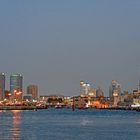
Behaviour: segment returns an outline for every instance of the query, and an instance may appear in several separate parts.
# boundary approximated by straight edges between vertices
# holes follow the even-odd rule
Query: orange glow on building
[[[102,102],[99,100],[95,100],[97,101],[92,101],[91,103],[91,107],[100,109],[103,108],[108,108],[109,106],[110,105],[106,102]]]

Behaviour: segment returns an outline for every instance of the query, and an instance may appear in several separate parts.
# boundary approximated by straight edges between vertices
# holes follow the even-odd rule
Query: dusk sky
[[[9,90],[9,78],[11,73],[19,73],[23,75],[24,79],[24,91],[26,92],[27,85],[32,84],[37,84],[39,87],[39,91],[40,95],[60,94],[67,95],[79,95],[79,83],[81,79],[91,84],[95,88],[101,87],[104,91],[106,96],[108,96],[108,88],[111,81],[113,79],[117,80],[121,85],[123,90],[128,90],[137,88],[138,82],[140,78],[140,0],[72,0],[1,0],[0,3],[0,72],[6,73],[7,82],[6,86]]]

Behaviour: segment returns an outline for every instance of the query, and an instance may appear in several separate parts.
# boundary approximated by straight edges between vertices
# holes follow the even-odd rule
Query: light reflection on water
[[[20,130],[21,132],[20,127],[21,119],[20,112],[22,111],[18,110],[14,110],[10,111],[1,111],[0,114],[0,125],[3,130],[1,131],[0,135],[0,139],[5,140],[16,140],[20,139]]]
[[[22,111],[18,110],[14,110],[12,111],[13,115],[12,117],[13,121],[12,122],[13,126],[10,130],[11,136],[9,137],[13,139],[11,140],[16,140],[20,138],[20,131],[21,131],[19,127],[19,126],[21,122],[20,123],[21,119],[20,114],[18,114]]]
[[[117,111],[99,110],[78,110],[74,111],[64,109],[60,110],[50,109],[45,110],[31,111],[0,111],[0,140],[57,140],[61,139],[68,140],[102,140],[106,139],[111,140],[119,140],[121,139],[134,140],[140,139],[140,113],[138,112]]]

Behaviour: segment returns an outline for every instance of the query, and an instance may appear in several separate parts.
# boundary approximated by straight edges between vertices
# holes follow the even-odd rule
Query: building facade
[[[38,99],[38,86],[36,85],[29,85],[27,88],[27,94],[30,94],[31,95],[33,99]]]
[[[112,80],[109,88],[109,97],[120,96],[121,94],[121,86],[116,80]]]
[[[96,91],[96,97],[100,97],[105,95],[104,94],[101,88],[99,87]]]
[[[0,73],[0,100],[4,99],[5,97],[5,74],[4,73]]]
[[[96,91],[93,87],[92,88],[90,84],[86,83],[82,80],[80,82],[80,96],[85,96],[96,97]]]
[[[10,77],[10,91],[13,97],[15,98],[22,99],[23,91],[23,76],[20,74],[12,74]]]

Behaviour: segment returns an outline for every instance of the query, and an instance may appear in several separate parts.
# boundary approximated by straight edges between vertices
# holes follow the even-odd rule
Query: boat
[[[61,105],[57,105],[56,104],[55,109],[61,109],[63,107]]]
[[[59,103],[58,102],[56,106],[55,104],[55,109],[61,109],[62,107],[63,106]]]

